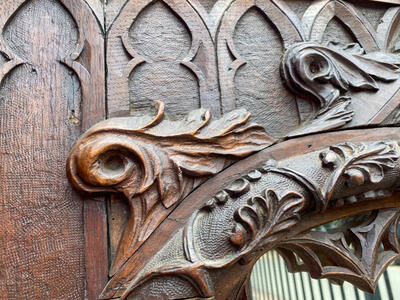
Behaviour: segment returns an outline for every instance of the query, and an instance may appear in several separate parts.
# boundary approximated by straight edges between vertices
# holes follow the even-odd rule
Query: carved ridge
[[[368,223],[348,228],[342,227],[339,232],[335,229],[327,232],[317,231],[312,231],[295,237],[281,243],[277,248],[278,252],[283,256],[285,260],[290,272],[308,271],[313,278],[317,279],[326,278],[330,279],[336,283],[342,284],[344,280],[351,282],[367,292],[373,293],[376,287],[379,277],[387,266],[394,260],[400,256],[400,249],[397,234],[397,226],[399,215],[399,209],[386,209],[373,213]],[[305,264],[298,264],[295,256],[298,256]],[[384,250],[379,250],[382,243]]]
[[[76,188],[91,193],[123,193],[130,206],[130,217],[110,273],[111,279],[102,293],[102,299],[134,297],[155,282],[160,286],[167,285],[173,276],[182,279],[201,296],[210,299],[226,299],[218,289],[236,266],[248,271],[262,253],[276,247],[287,256],[289,264],[296,255],[304,259],[309,271],[317,278],[327,277],[340,282],[345,279],[368,291],[373,291],[380,272],[399,252],[392,234],[398,210],[381,210],[376,214],[381,221],[367,220],[381,229],[373,242],[384,241],[392,256],[377,268],[362,264],[362,257],[348,251],[348,234],[359,235],[363,225],[335,229],[343,230],[344,234],[303,232],[290,236],[309,213],[328,214],[331,209],[364,201],[375,201],[390,196],[398,186],[399,166],[399,145],[394,141],[351,143],[336,144],[325,149],[285,159],[272,159],[232,182],[195,209],[184,225],[168,217],[195,188],[236,160],[258,151],[275,141],[267,137],[261,126],[245,125],[250,115],[243,111],[228,112],[235,108],[234,79],[235,71],[245,62],[235,51],[233,37],[237,22],[250,7],[257,7],[277,28],[286,50],[281,63],[281,74],[289,89],[301,99],[311,100],[313,111],[296,129],[285,136],[293,137],[350,126],[379,125],[399,102],[397,92],[380,94],[386,88],[398,88],[400,60],[392,53],[395,37],[390,36],[396,29],[397,11],[390,9],[382,20],[389,23],[378,27],[378,32],[386,38],[382,40],[354,6],[344,1],[316,1],[307,10],[301,22],[293,11],[281,0],[252,3],[244,1],[218,1],[209,15],[197,1],[182,5],[170,0],[164,2],[179,17],[190,32],[191,42],[189,54],[180,62],[196,74],[200,88],[200,101],[203,107],[209,105],[215,116],[224,111],[222,120],[212,121],[209,112],[202,110],[190,113],[185,120],[172,121],[165,118],[163,104],[159,103],[156,117],[143,116],[108,120],[91,129],[78,143],[71,154],[68,167],[69,177]],[[127,80],[132,70],[145,60],[127,43],[130,27],[150,2],[146,0],[127,4],[110,30],[110,61],[117,61],[124,65],[123,79],[114,68],[110,74],[109,87],[112,101],[129,102]],[[136,268],[137,249],[146,242],[155,229],[169,230],[168,221],[179,223],[172,239],[157,249],[157,255]],[[350,30],[360,42],[342,48],[333,43],[321,44],[325,28],[334,16],[348,25],[355,22]],[[345,268],[348,274],[342,277],[333,271],[314,248],[299,246],[305,239],[312,240],[314,247],[328,249],[344,262],[333,267]],[[376,95],[380,102],[371,102],[381,110],[357,124],[359,96]],[[239,282],[229,281],[230,297],[239,297],[238,292],[246,279],[242,278]],[[128,62],[118,61],[121,57],[116,48],[127,52]],[[377,251],[369,255],[371,264],[377,263]],[[343,245],[324,243],[333,236]],[[213,104],[218,100],[218,81],[222,107]],[[305,271],[307,267],[294,265],[293,270]],[[185,298],[189,295],[174,296],[171,290],[167,297]],[[388,216],[389,222],[382,224],[382,215]],[[224,232],[217,231],[215,224],[224,228]],[[360,251],[371,251],[361,246]],[[205,232],[216,239],[207,238]],[[307,256],[316,256],[314,261]]]

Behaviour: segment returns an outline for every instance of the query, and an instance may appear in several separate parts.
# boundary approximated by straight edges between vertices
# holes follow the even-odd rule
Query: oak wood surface
[[[255,166],[269,159],[281,160],[319,150],[337,143],[398,139],[398,129],[394,127],[374,129],[368,127],[391,126],[399,124],[400,80],[396,74],[399,64],[400,9],[397,0],[344,1],[306,0],[167,0],[163,1],[93,0],[0,0],[0,295],[6,299],[92,299],[116,297],[127,297],[134,279],[188,221],[190,215],[234,179],[243,176]],[[144,117],[158,113],[154,100],[165,102],[165,130],[171,136],[196,122],[208,118],[205,113],[191,114],[185,122],[171,125],[187,116],[190,111],[201,108],[210,110],[214,119],[225,118],[234,109],[247,109],[252,115],[250,120],[264,127],[269,142],[261,143],[247,154],[276,142],[277,144],[217,174],[235,160],[236,144],[223,160],[214,153],[200,159],[193,146],[189,167],[182,157],[171,162],[162,155],[160,165],[169,172],[164,182],[168,190],[176,191],[175,180],[183,169],[185,185],[173,205],[166,201],[160,206],[153,204],[163,187],[152,187],[145,196],[139,193],[136,198],[120,194],[124,187],[115,195],[78,195],[66,181],[65,164],[69,152],[81,134],[106,117]],[[311,215],[287,233],[288,245],[291,237],[330,220],[370,210],[397,207],[397,195],[379,202],[359,203],[331,210],[323,215]],[[248,277],[232,277],[237,273],[249,274],[252,264],[236,265],[224,273],[227,277],[218,283],[217,299],[227,298],[228,289],[237,283],[236,294],[247,300]],[[137,236],[129,219],[143,220],[132,212],[139,204],[127,204],[125,199],[147,201],[141,237]],[[156,136],[150,148],[158,155],[166,149],[165,136]],[[143,140],[149,127],[140,128],[137,140]],[[313,68],[327,65],[333,72],[324,78],[324,68]],[[313,75],[303,76],[307,71],[311,64]],[[214,169],[203,177],[206,168]],[[339,130],[336,134],[320,132]],[[211,168],[207,159],[216,163]],[[346,66],[354,63],[350,72]],[[185,135],[185,144],[191,140]],[[235,142],[242,142],[237,135]]]
[[[0,195],[1,202],[0,223],[0,252],[1,262],[0,291],[2,299],[84,299],[86,292],[85,282],[100,281],[98,285],[103,285],[106,279],[105,275],[107,252],[106,246],[97,241],[95,245],[103,270],[92,270],[90,260],[84,259],[93,255],[85,252],[85,235],[94,228],[101,233],[101,226],[105,227],[105,217],[94,227],[90,212],[93,208],[89,200],[85,205],[85,214],[89,217],[84,220],[82,199],[71,190],[65,176],[65,161],[69,150],[80,133],[96,122],[104,118],[104,45],[100,26],[88,5],[83,1],[32,0],[28,1],[0,1],[0,25],[2,33],[0,40],[0,145]],[[93,291],[89,289],[89,298],[94,299]]]
[[[280,160],[281,159],[321,149],[331,144],[343,142],[350,140],[355,142],[369,139],[392,139],[397,137],[399,133],[399,129],[395,128],[381,128],[383,129],[356,130],[334,133],[328,133],[295,139],[284,142],[271,147],[237,163],[206,182],[183,200],[182,204],[173,211],[168,218],[161,223],[149,238],[130,259],[127,263],[125,267],[126,272],[122,272],[117,276],[113,277],[111,282],[126,282],[138,275],[141,270],[150,259],[159,251],[159,247],[161,247],[184,225],[195,210],[201,207],[204,203],[204,199],[209,199],[218,191],[224,187],[226,183],[246,174],[253,168],[261,164],[270,159]]]

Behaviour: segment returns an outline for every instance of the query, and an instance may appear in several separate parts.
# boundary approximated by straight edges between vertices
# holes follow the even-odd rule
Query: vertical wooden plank
[[[86,283],[86,291],[85,298],[91,300],[97,299],[108,280],[108,249],[107,220],[106,199],[103,197],[96,198],[81,196],[81,201],[83,201],[83,216],[85,259]],[[88,39],[93,41],[90,47],[86,49],[88,52],[84,57],[91,70],[91,74],[90,81],[86,84],[89,86],[88,97],[83,101],[82,133],[99,121],[105,119],[105,63],[104,40],[104,4],[102,0],[85,0],[92,12],[91,22],[82,25],[86,34]],[[75,13],[84,21],[88,18],[83,13],[77,10]],[[97,19],[97,23],[94,17],[94,15]]]
[[[86,297],[90,300],[94,299],[98,299],[98,295],[100,294],[106,283],[108,278],[108,259],[107,236],[107,216],[104,198],[98,199],[85,199],[84,204],[84,225],[86,274],[86,289],[87,293]]]
[[[86,271],[91,270],[90,263],[91,257],[85,262],[85,252],[84,235],[94,228],[99,240],[106,239],[105,209],[99,208],[100,219],[93,218],[91,227],[83,223],[83,203],[78,195],[73,192],[67,181],[65,173],[65,164],[69,151],[80,133],[96,122],[104,118],[105,98],[104,85],[104,43],[102,30],[91,9],[83,0],[20,0],[12,1],[0,0],[0,197],[0,294],[3,299],[81,299],[90,297],[90,291],[85,295],[85,283]],[[98,253],[97,261],[105,259],[105,270],[107,265],[107,247],[96,241],[99,245],[94,253]],[[96,275],[103,284],[107,281],[106,271],[99,271]]]

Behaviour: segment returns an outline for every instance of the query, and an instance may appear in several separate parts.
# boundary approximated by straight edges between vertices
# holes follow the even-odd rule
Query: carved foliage
[[[312,176],[307,176],[299,170],[280,167],[278,162],[269,161],[233,182],[217,193],[199,210],[193,213],[182,233],[182,239],[184,258],[179,255],[159,267],[148,269],[129,284],[129,288],[123,291],[122,299],[147,282],[158,276],[180,276],[185,273],[191,284],[198,290],[201,297],[210,297],[214,295],[214,284],[209,274],[214,270],[228,269],[237,263],[244,265],[251,263],[264,252],[276,246],[284,255],[294,271],[305,271],[304,267],[298,266],[294,253],[303,259],[312,275],[317,278],[325,277],[334,279],[338,282],[349,281],[361,288],[372,291],[380,274],[387,264],[399,255],[399,245],[394,235],[399,213],[397,209],[383,210],[377,214],[372,214],[370,220],[362,219],[362,223],[347,230],[340,228],[332,232],[309,232],[291,237],[291,229],[301,224],[303,217],[313,211],[323,212],[327,207],[320,207],[317,202],[329,203],[330,198],[342,176],[349,181],[355,180],[368,191],[370,182],[378,186],[384,185],[386,171],[395,167],[394,163],[399,157],[399,149],[395,142],[373,142],[356,144],[339,144],[326,150],[314,152],[313,156],[322,160],[320,167],[314,171]],[[230,214],[234,208],[230,222],[233,230],[225,243],[230,243],[233,250],[220,249],[225,255],[215,254],[215,258],[209,254],[205,256],[205,248],[212,246],[206,243],[199,246],[198,242],[205,228],[211,229],[215,220],[226,215],[220,210],[226,210]],[[283,181],[273,189],[259,189],[278,177]],[[364,181],[352,178],[354,170],[361,170]],[[299,156],[292,162],[294,166],[306,157]],[[379,250],[382,243],[384,247],[383,255]],[[197,227],[201,218],[202,230]],[[207,214],[213,214],[215,218],[207,218]],[[321,178],[325,178],[321,184],[317,183]],[[176,242],[172,242],[172,247],[176,247]],[[161,250],[163,257],[167,254]],[[325,167],[331,171],[325,172]]]
[[[218,164],[218,156],[230,155],[239,157],[247,155],[264,147],[272,142],[260,126],[246,123],[250,116],[244,109],[233,111],[220,120],[210,121],[210,114],[207,110],[201,109],[192,112],[184,119],[180,121],[171,121],[164,119],[164,106],[163,102],[158,102],[158,111],[156,117],[139,117],[115,118],[99,123],[84,136],[72,152],[69,162],[69,173],[74,184],[81,189],[88,192],[110,191],[117,192],[122,192],[129,198],[146,191],[156,181],[161,202],[167,207],[173,206],[180,197],[182,190],[181,184],[183,175],[202,176],[214,174],[224,165]],[[175,180],[168,179],[168,175],[176,176]],[[120,160],[116,162],[115,155],[120,156]],[[216,159],[210,159],[208,155],[213,155]]]
[[[159,95],[165,95],[165,100],[181,115],[197,106],[197,93],[188,92],[192,97],[182,106],[173,99],[181,99],[182,94],[168,78],[168,74],[174,70],[175,82],[187,82],[190,91],[194,91],[193,84],[198,85],[201,107],[210,108],[214,115],[233,110],[238,103],[247,102],[249,107],[261,108],[268,107],[268,114],[254,112],[258,122],[269,129],[270,133],[277,136],[296,135],[333,129],[344,126],[356,126],[366,124],[381,124],[399,104],[398,97],[391,97],[398,91],[394,82],[390,92],[382,92],[381,85],[374,80],[385,82],[397,80],[396,67],[389,63],[400,64],[399,57],[393,54],[398,35],[398,8],[394,7],[388,10],[375,30],[353,4],[340,0],[316,0],[308,7],[301,20],[283,0],[253,1],[220,0],[206,9],[197,1],[179,4],[171,0],[153,2],[143,0],[133,3],[127,2],[125,6],[112,3],[107,5],[114,10],[114,5],[121,7],[121,12],[110,27],[109,58],[109,90],[111,115],[119,115],[130,110],[132,115],[136,106],[139,110],[150,105],[152,99],[159,99]],[[249,11],[255,12],[270,22],[277,34],[275,41],[282,42],[282,50],[286,51],[284,64],[284,79],[296,95],[298,107],[287,103],[290,99],[283,86],[268,81],[270,77],[265,72],[277,72],[279,61],[268,61],[272,56],[267,47],[253,49],[254,45],[244,41],[246,56],[240,50],[235,40],[238,24]],[[331,21],[337,19],[355,39],[355,44],[350,46],[330,44],[326,47],[322,45],[324,36]],[[244,81],[239,87],[235,80],[237,72],[259,84],[251,88]],[[172,58],[164,59],[159,66],[159,56],[169,50],[183,50]],[[366,113],[358,109],[364,105],[360,101],[385,109]],[[135,84],[129,95],[129,81],[139,77],[142,88]],[[377,92],[377,98],[384,97],[385,101],[378,101],[370,94],[359,92],[364,90]],[[160,89],[153,90],[152,80],[162,83]],[[148,10],[157,11],[161,14],[154,17],[147,16]],[[178,41],[185,36],[184,44],[177,48],[173,41]],[[165,13],[171,16],[164,22],[158,21],[158,16],[162,19]],[[362,97],[355,103],[350,101],[354,94]],[[143,30],[132,36],[128,33],[137,30],[141,26]],[[273,99],[280,89],[280,100]],[[176,38],[169,34],[161,34],[173,30]],[[173,20],[177,21],[176,26],[167,25]],[[309,100],[310,96],[316,103],[317,108]],[[110,19],[118,15],[113,11]],[[262,38],[262,32],[255,36]],[[247,95],[240,99],[242,92]],[[291,119],[284,123],[281,119]],[[294,130],[298,121],[300,126]],[[282,109],[283,102],[287,110]]]
[[[345,52],[347,51],[321,46],[320,44],[304,42],[293,45],[286,51],[282,61],[282,75],[285,80],[288,87],[295,93],[301,97],[308,95],[318,102],[319,109],[317,114],[307,123],[298,129],[291,133],[291,135],[303,134],[311,132],[331,129],[340,127],[351,121],[354,113],[350,107],[351,98],[343,94],[351,88],[355,88],[359,90],[378,90],[379,88],[375,80],[388,81],[395,81],[398,77],[398,67],[394,65],[356,54]]]
[[[268,18],[281,37],[286,51],[282,63],[282,75],[289,88],[302,100],[314,102],[316,108],[299,129],[288,134],[293,136],[342,127],[354,119],[360,106],[354,106],[354,95],[359,92],[369,100],[381,87],[390,82],[393,90],[375,102],[382,120],[389,114],[384,109],[395,92],[399,61],[387,53],[395,49],[397,33],[378,43],[375,31],[355,8],[345,1],[314,1],[301,20],[281,0],[251,1],[219,1],[207,12],[197,1],[181,2],[173,0],[157,1],[128,1],[110,28],[108,49],[109,67],[108,89],[110,113],[114,115],[126,112],[127,103],[137,101],[135,90],[129,94],[129,81],[134,80],[135,72],[144,71],[140,76],[152,84],[152,78],[166,78],[164,74],[175,68],[189,72],[199,86],[199,101],[190,102],[213,110],[214,115],[224,112],[224,118],[212,122],[209,113],[203,109],[192,112],[183,120],[171,121],[164,117],[161,103],[156,118],[142,117],[110,119],[91,129],[78,143],[71,154],[68,167],[70,179],[78,189],[88,192],[103,192],[124,193],[130,205],[130,217],[109,275],[118,278],[107,286],[107,292],[116,290],[125,297],[140,284],[156,277],[173,274],[190,279],[203,297],[213,297],[213,289],[207,281],[207,268],[225,268],[244,258],[250,260],[253,254],[264,250],[295,225],[308,207],[324,212],[341,193],[334,194],[343,183],[348,187],[363,187],[367,190],[384,182],[385,171],[393,169],[398,156],[397,145],[393,143],[345,144],[332,147],[321,154],[316,172],[328,174],[323,183],[294,166],[282,167],[271,165],[257,169],[219,192],[194,214],[192,221],[202,214],[215,212],[215,206],[224,209],[236,204],[231,220],[232,232],[227,242],[234,253],[220,261],[204,261],[196,251],[192,225],[196,222],[189,223],[183,234],[185,258],[184,263],[158,267],[138,276],[122,289],[118,277],[130,272],[127,261],[185,196],[209,176],[217,174],[234,159],[253,153],[272,143],[260,126],[246,125],[249,114],[242,110],[230,112],[235,106],[234,80],[237,70],[247,63],[237,50],[233,41],[237,23],[254,6],[262,17]],[[360,44],[343,49],[332,44],[325,46],[321,45],[326,27],[333,18],[337,18],[353,33]],[[260,177],[281,175],[289,182],[296,182],[310,194],[304,195],[299,191],[291,190],[281,192],[267,187],[253,196],[252,187],[259,185]],[[162,89],[166,99],[176,92],[182,96],[181,91],[174,86],[175,79],[143,97],[145,103]],[[180,28],[165,28],[162,20],[155,20],[156,28],[147,25],[150,10],[174,23]],[[380,33],[396,32],[397,28],[394,21],[391,26],[380,27]],[[189,109],[176,103],[180,116]],[[385,20],[398,20],[392,10]],[[352,125],[371,124],[372,118]],[[232,201],[249,196],[242,204]],[[164,35],[174,37],[164,44]],[[130,113],[135,115],[135,106],[130,106]],[[388,110],[399,101],[394,98]],[[164,56],[170,49],[173,56]]]
[[[299,214],[304,205],[304,200],[303,196],[295,192],[289,192],[279,199],[276,193],[272,190],[266,190],[264,196],[256,196],[250,199],[248,204],[238,209],[235,213],[235,219],[236,223],[231,236],[230,241],[235,245],[242,249],[252,241],[257,240],[265,240],[268,236],[268,240],[272,240],[274,235],[282,231],[287,230],[297,223],[300,219]]]
[[[381,142],[377,142],[370,144],[366,144],[362,143],[358,144],[346,143],[335,146],[331,146],[329,151],[322,152],[320,156],[324,167],[330,168],[334,170],[333,174],[329,178],[322,190],[325,206],[326,207],[330,201],[336,186],[341,178],[345,179],[346,183],[350,188],[368,183],[377,184],[381,182],[384,178],[385,170],[394,168],[395,162],[400,157],[395,143]]]
[[[68,174],[73,185],[80,190],[91,193],[100,192],[123,193],[129,202],[131,213],[110,274],[114,274],[146,239],[168,214],[171,209],[201,181],[194,179],[197,177],[201,178],[218,173],[233,159],[248,155],[269,145],[273,142],[259,125],[247,124],[250,114],[243,109],[234,111],[217,120],[211,121],[209,111],[201,109],[189,113],[185,119],[178,121],[171,121],[164,118],[164,104],[158,101],[158,111],[155,117],[141,117],[115,118],[100,123],[87,132],[73,149],[68,162]]]
[[[183,234],[185,256],[191,263],[202,263],[205,267],[212,268],[220,268],[231,264],[240,259],[247,260],[246,256],[251,256],[255,250],[259,251],[272,243],[281,232],[289,229],[299,221],[300,217],[300,212],[304,209],[305,199],[303,195],[295,191],[287,191],[281,198],[273,189],[268,189],[260,194],[255,194],[254,190],[263,176],[271,170],[270,165],[277,162],[269,161],[263,167],[250,171],[247,175],[236,180],[231,183],[224,189],[215,194],[200,210],[194,213],[190,221],[188,222]],[[233,255],[226,255],[220,259],[215,259],[205,258],[202,253],[204,249],[196,247],[195,232],[199,230],[196,226],[197,220],[202,218],[205,214],[215,212],[216,206],[229,208],[238,207],[234,212],[232,217],[233,227],[229,239],[230,242],[235,249]],[[245,204],[241,205],[236,201],[244,197],[249,197]]]

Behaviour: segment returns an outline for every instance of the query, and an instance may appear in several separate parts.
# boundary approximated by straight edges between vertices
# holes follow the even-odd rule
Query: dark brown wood
[[[111,279],[102,293],[103,299],[118,298],[166,297],[170,298],[201,297],[221,299],[245,297],[246,283],[253,264],[262,253],[274,247],[285,253],[293,271],[304,271],[307,267],[294,265],[289,249],[302,257],[308,267],[313,265],[304,253],[292,245],[292,240],[305,239],[307,232],[295,232],[310,213],[318,213],[324,224],[337,209],[343,217],[396,204],[389,198],[381,203],[376,200],[389,196],[397,186],[394,179],[398,156],[397,133],[394,129],[378,131],[359,138],[348,132],[337,135],[350,143],[333,143],[328,134],[311,137],[322,146],[311,144],[301,151],[302,139],[296,138],[294,152],[287,151],[285,141],[271,160],[263,158],[264,166],[256,165],[257,155],[249,160],[242,177],[234,173],[228,179],[219,175],[202,184],[215,192],[198,194],[195,205],[186,203],[187,194],[205,179],[186,186],[196,176],[215,175],[232,162],[228,160],[211,173],[204,173],[204,164],[215,164],[215,156],[200,157],[211,150],[202,153],[203,141],[189,138],[198,134],[190,131],[190,124],[201,130],[207,130],[207,117],[192,112],[184,121],[177,121],[196,108],[209,108],[215,116],[227,121],[232,110],[244,107],[252,113],[252,119],[264,127],[272,139],[264,144],[266,148],[274,138],[280,147],[280,139],[312,134],[342,128],[381,126],[398,123],[399,87],[397,41],[399,37],[398,6],[371,6],[359,1],[312,1],[219,1],[215,4],[201,1],[142,1],[128,2],[115,0],[109,3],[106,15],[109,117],[134,116],[106,121],[91,129],[76,145],[69,159],[69,175],[74,187],[90,193],[117,192],[109,207],[110,251],[113,262],[109,273]],[[319,271],[309,270],[313,276],[345,279],[368,291],[373,291],[379,272],[399,253],[394,245],[392,257],[379,263],[379,270],[375,272],[376,250],[362,272],[349,276],[325,271],[324,261]],[[381,210],[371,222],[382,231],[369,242],[377,244],[396,218],[396,210]],[[189,146],[198,148],[188,169],[185,157],[175,154]],[[334,251],[338,258],[348,256],[331,245],[324,249],[316,238],[314,253]],[[166,106],[166,117],[161,117],[162,111],[151,100],[162,100]],[[345,265],[337,265],[345,273],[349,264],[357,264],[357,258],[350,258]],[[128,201],[129,211],[117,200],[125,197]],[[393,137],[377,138],[384,131],[393,133]],[[386,225],[380,219],[384,214],[392,215]],[[363,230],[355,225],[344,230]],[[289,185],[285,190],[275,182]],[[228,146],[234,154],[237,145]],[[203,119],[206,125],[194,125]],[[258,185],[267,187],[264,191],[258,190]],[[157,115],[153,120],[144,116]]]
[[[104,197],[99,197],[98,199],[88,198],[84,200],[83,211],[84,227],[85,249],[85,260],[86,282],[86,299],[97,299],[99,296],[105,284],[108,280],[108,240],[106,206]]]
[[[363,130],[363,136],[358,132],[341,133],[330,136],[326,134],[282,143],[244,161],[215,177],[209,185],[205,184],[197,191],[186,199],[195,200],[197,204],[184,201],[159,225],[155,231],[114,276],[103,293],[103,298],[126,297],[133,292],[133,296],[140,298],[157,292],[166,293],[172,298],[195,296],[225,299],[231,294],[238,295],[246,277],[238,277],[235,269],[240,267],[243,276],[247,275],[257,257],[275,245],[280,249],[290,242],[283,239],[305,213],[315,211],[321,214],[329,210],[333,203],[340,205],[342,198],[354,198],[353,203],[376,199],[389,194],[397,185],[391,169],[399,167],[396,162],[400,155],[397,143],[387,142],[373,142],[381,136],[386,141],[399,138],[397,129],[382,129],[373,131],[369,135],[367,130]],[[85,150],[85,143],[92,146],[112,132],[108,121],[90,133],[74,148],[82,150],[82,154],[73,152],[70,162],[79,166],[81,160],[87,161],[87,157],[96,157]],[[82,173],[89,169],[78,169],[71,164],[70,171],[72,181],[76,187],[93,192],[99,191],[91,179]],[[350,281],[363,289],[374,288],[377,278],[364,274],[365,281],[353,280],[344,276],[338,278]],[[168,281],[171,276],[178,278],[191,278],[190,284],[197,292],[181,292],[180,288],[169,290],[169,284],[188,288],[184,282]],[[238,173],[246,174],[216,193],[228,181],[220,176],[236,179]],[[162,292],[151,283],[164,282]],[[352,171],[364,165],[366,167],[360,175]],[[354,144],[340,144],[340,140],[351,139]],[[263,206],[268,214],[269,218],[259,214]],[[169,259],[157,261],[157,252]],[[230,242],[225,240],[226,234],[231,226]],[[339,142],[336,146],[320,150],[333,142]],[[278,193],[282,186],[289,190],[286,194]],[[341,188],[345,184],[353,187],[346,191]],[[201,232],[211,232],[208,239]],[[302,154],[300,145],[304,145],[305,153]],[[390,261],[382,262],[382,269]],[[229,222],[217,221],[222,217]],[[257,188],[258,184],[263,186],[262,191]],[[217,269],[219,276],[212,275]],[[371,194],[371,190],[382,191]],[[360,213],[366,209],[358,207]],[[253,190],[262,192],[254,195]],[[347,177],[340,174],[354,174]],[[292,152],[293,158],[288,152],[289,148]],[[280,219],[270,219],[280,215]],[[295,150],[290,144],[297,145]],[[268,191],[262,194],[266,186]],[[204,221],[195,221],[204,217]],[[398,257],[396,253],[390,259]],[[113,123],[118,124],[118,118]],[[157,237],[158,231],[162,235]],[[278,157],[284,158],[281,162]],[[119,288],[115,289],[117,283]]]
[[[204,199],[210,199],[218,191],[224,188],[225,185],[240,176],[243,176],[250,172],[253,166],[259,166],[264,162],[272,158],[278,161],[288,157],[293,157],[301,153],[307,153],[311,151],[317,151],[332,144],[340,143],[349,140],[356,142],[371,138],[384,139],[382,138],[393,139],[397,137],[398,129],[390,129],[374,130],[367,132],[362,130],[345,132],[345,134],[337,133],[330,133],[296,139],[281,143],[254,155],[251,157],[241,161],[203,184],[200,188],[186,198],[182,203],[155,231],[149,238],[148,242],[143,245],[138,252],[133,255],[130,261],[131,269],[127,263],[126,270],[132,269],[134,273],[127,272],[123,272],[111,282],[118,282],[135,277],[150,259],[155,256],[160,246],[168,242],[176,232],[177,228],[184,227],[186,222],[190,217],[192,213],[201,207],[204,203]],[[327,222],[331,221],[328,218]]]
[[[0,26],[2,34],[0,40],[0,163],[1,223],[0,227],[1,245],[0,291],[3,299],[83,299],[85,295],[85,282],[92,282],[93,277],[86,278],[85,257],[85,241],[82,209],[83,203],[78,195],[71,190],[65,178],[65,161],[69,150],[80,133],[96,122],[104,118],[105,97],[104,86],[104,44],[100,26],[90,8],[84,1],[20,0],[14,1],[0,1]],[[102,268],[106,269],[107,249],[103,248],[105,257],[97,257]],[[96,278],[103,277],[100,287],[107,280],[105,271],[96,273]],[[92,223],[94,219],[88,218],[85,223]]]
[[[327,278],[339,284],[347,281],[369,292],[373,292],[380,274],[400,252],[395,230],[399,215],[398,189],[400,170],[399,125],[400,119],[400,6],[398,1],[330,0],[26,0],[0,1],[0,250],[0,294],[7,299],[248,299],[249,279],[254,264],[265,251],[276,248],[284,257],[291,272],[308,272],[315,278]],[[330,230],[322,232],[316,227],[334,221]],[[72,187],[66,181],[65,162],[71,149],[67,170]]]
[[[98,124],[86,133],[77,144],[71,154],[68,165],[68,174],[73,185],[78,189],[86,192],[95,193],[107,191],[121,193],[128,199],[130,213],[109,275],[117,274],[125,263],[180,201],[208,177],[217,173],[234,159],[248,155],[273,143],[260,126],[245,124],[251,115],[244,110],[236,110],[227,114],[221,119],[210,122],[210,112],[202,109],[191,112],[184,120],[172,122],[164,119],[164,104],[160,101],[156,117],[114,118]]]

